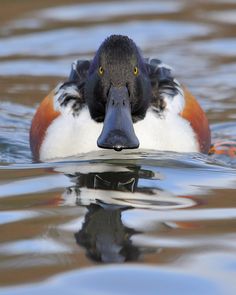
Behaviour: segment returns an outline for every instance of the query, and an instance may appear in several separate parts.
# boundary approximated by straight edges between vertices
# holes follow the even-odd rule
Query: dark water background
[[[175,68],[177,78],[188,86],[201,103],[210,121],[214,142],[224,140],[236,140],[236,86],[236,0],[200,0],[88,2],[84,1],[56,1],[1,0],[0,19],[0,272],[0,294],[66,294],[174,294],[236,294],[236,161],[225,157],[214,158],[198,154],[177,154],[142,150],[134,152],[115,153],[101,151],[54,163],[32,164],[28,141],[28,135],[31,119],[38,104],[47,93],[68,75],[72,61],[78,58],[91,57],[96,49],[106,36],[115,33],[130,35],[142,49],[145,55],[156,57]]]

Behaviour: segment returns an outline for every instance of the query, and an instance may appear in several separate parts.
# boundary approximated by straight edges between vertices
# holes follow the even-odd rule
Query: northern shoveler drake
[[[68,80],[62,84],[58,85],[42,102],[38,108],[32,122],[30,133],[30,145],[34,159],[42,161],[70,156],[103,148],[116,150],[140,148],[166,151],[187,152],[198,152],[207,153],[210,147],[211,139],[208,121],[204,112],[192,94],[173,77],[172,70],[158,59],[148,59],[144,58],[134,42],[126,36],[118,35],[112,35],[103,42],[97,51],[93,60],[79,60],[73,63],[71,72]]]

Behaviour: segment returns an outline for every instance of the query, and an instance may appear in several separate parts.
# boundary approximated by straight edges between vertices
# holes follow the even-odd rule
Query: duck
[[[184,85],[180,84],[173,74],[173,69],[156,58],[146,58],[132,39],[123,35],[112,35],[103,40],[92,60],[77,60],[73,62],[70,74],[66,81],[57,85],[41,102],[32,120],[30,131],[30,145],[34,161],[45,161],[72,156],[102,149],[108,149],[121,152],[126,149],[150,149],[159,151],[192,152],[208,153],[211,145],[211,135],[208,121],[205,113],[196,99]]]

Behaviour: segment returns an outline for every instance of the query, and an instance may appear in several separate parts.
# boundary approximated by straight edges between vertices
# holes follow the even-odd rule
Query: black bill
[[[107,105],[106,112],[103,129],[97,141],[98,147],[102,148],[113,149],[117,151],[121,151],[123,149],[133,149],[139,147],[139,141],[134,131],[132,119],[129,99],[129,95],[127,87],[115,87],[111,86],[108,96],[108,101]]]

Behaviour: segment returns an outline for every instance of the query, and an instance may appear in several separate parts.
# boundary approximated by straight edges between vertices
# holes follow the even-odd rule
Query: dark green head
[[[148,75],[145,63],[141,54],[135,43],[127,36],[117,35],[112,35],[103,42],[97,52],[91,64],[89,71],[88,78],[85,84],[85,98],[88,105],[91,116],[97,122],[104,122],[104,128],[98,140],[98,146],[105,148],[113,148],[116,150],[120,150],[124,148],[136,148],[140,145],[134,131],[132,123],[144,118],[152,96],[151,84]]]

